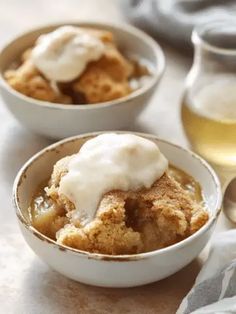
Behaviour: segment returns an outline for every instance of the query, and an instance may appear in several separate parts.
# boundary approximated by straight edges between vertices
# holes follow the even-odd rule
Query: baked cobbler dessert
[[[43,234],[62,245],[85,251],[114,255],[141,253],[163,248],[178,242],[188,237],[200,229],[207,221],[209,217],[204,202],[199,184],[189,175],[181,170],[169,165],[167,160],[154,142],[132,134],[124,134],[106,133],[88,140],[81,148],[78,153],[61,159],[54,166],[50,179],[40,187],[33,200],[29,210],[32,225]]]
[[[54,103],[69,104],[91,104],[104,102],[114,100],[126,96],[143,85],[151,76],[151,71],[147,64],[136,58],[129,58],[120,52],[118,48],[112,33],[110,31],[71,26],[64,26],[58,28],[52,32],[40,36],[36,41],[34,46],[29,48],[21,55],[20,60],[11,65],[11,67],[5,71],[4,76],[9,85],[17,91],[27,96],[40,100]]]

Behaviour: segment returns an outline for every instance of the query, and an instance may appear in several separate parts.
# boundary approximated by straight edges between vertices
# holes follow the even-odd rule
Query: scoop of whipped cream
[[[52,81],[65,82],[71,81],[77,77],[79,77],[85,69],[88,63],[100,59],[104,52],[105,46],[102,41],[82,28],[70,26],[63,26],[50,33],[40,36],[37,41],[35,46],[32,51],[32,60],[36,67],[43,73],[45,77]]]
[[[107,133],[96,137],[88,141],[82,146],[80,150],[71,160],[68,167],[68,173],[62,177],[59,188],[59,194],[65,195],[69,200],[75,204],[75,214],[74,218],[80,220],[82,224],[86,224],[94,218],[97,208],[102,197],[105,193],[114,190],[120,190],[124,191],[131,190],[137,190],[143,187],[150,188],[154,182],[162,176],[168,167],[168,161],[154,142],[132,134],[123,134]]]

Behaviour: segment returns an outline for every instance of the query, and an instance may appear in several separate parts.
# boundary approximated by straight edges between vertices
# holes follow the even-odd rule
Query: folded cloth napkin
[[[191,33],[194,26],[199,24],[217,20],[234,19],[236,18],[236,0],[120,0],[125,14],[129,20],[139,27],[155,35],[160,35],[168,40],[172,43],[190,46],[190,41]]]
[[[207,261],[202,268],[196,279],[194,286],[183,300],[176,314],[231,314],[236,313],[236,230],[232,230],[224,232],[218,234],[214,237]]]

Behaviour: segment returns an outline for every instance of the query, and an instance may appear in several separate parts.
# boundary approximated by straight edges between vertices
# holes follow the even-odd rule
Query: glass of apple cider
[[[181,113],[183,126],[186,134],[194,150],[210,162],[214,166],[218,169],[225,169],[228,171],[232,169],[235,175],[236,169],[236,22],[230,20],[210,23],[196,27],[192,34],[192,41],[194,45],[194,59],[192,67],[186,79],[186,87],[182,101]]]

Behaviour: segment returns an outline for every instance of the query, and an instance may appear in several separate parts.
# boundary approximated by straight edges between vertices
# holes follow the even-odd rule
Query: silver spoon
[[[229,183],[224,193],[223,202],[223,207],[225,215],[233,222],[236,223],[236,177],[234,177]]]

